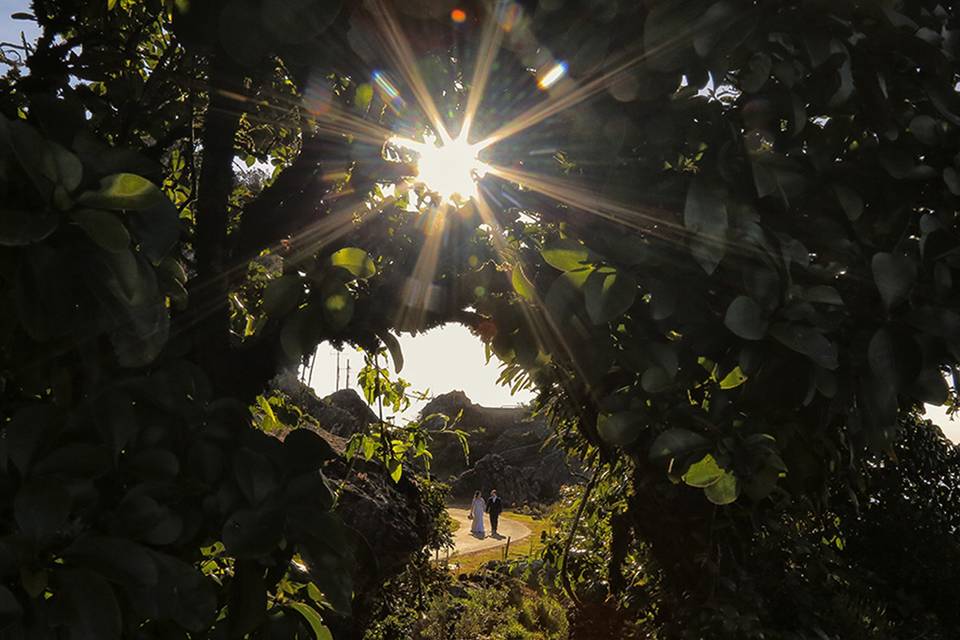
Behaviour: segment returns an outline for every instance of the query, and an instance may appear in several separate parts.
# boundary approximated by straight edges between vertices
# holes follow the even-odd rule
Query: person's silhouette
[[[486,509],[489,515],[492,533],[493,537],[497,535],[498,522],[500,514],[502,511],[502,501],[494,488],[491,492],[486,504]]]

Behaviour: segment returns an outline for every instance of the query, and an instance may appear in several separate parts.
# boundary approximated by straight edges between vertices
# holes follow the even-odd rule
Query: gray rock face
[[[287,372],[276,377],[273,382],[274,387],[290,396],[303,410],[311,416],[328,432],[347,438],[371,424],[378,422],[378,417],[354,389],[341,389],[321,399],[314,394],[313,390],[303,385],[294,372]]]
[[[357,391],[348,388],[337,391],[323,398],[323,402],[327,403],[331,408],[347,414],[349,419],[338,424],[340,430],[334,430],[334,433],[347,437],[355,432],[363,429],[366,425],[379,422],[378,417],[367,404]]]
[[[424,548],[431,529],[430,515],[421,497],[421,488],[415,476],[405,473],[397,483],[393,482],[381,465],[356,460],[352,466],[344,457],[347,440],[351,434],[377,418],[354,390],[343,390],[321,399],[292,375],[276,379],[273,386],[289,395],[312,420],[302,420],[300,428],[309,428],[325,439],[340,456],[325,463],[323,472],[332,486],[343,488],[336,510],[351,532],[355,546],[356,568],[354,572],[355,609],[363,611],[365,602],[375,594],[383,583],[405,567],[412,555]],[[281,439],[287,434],[277,433]]]
[[[494,487],[509,506],[530,502],[549,502],[556,498],[561,486],[573,480],[564,453],[546,442],[552,430],[543,419],[531,416],[526,408],[488,408],[475,404],[460,390],[438,396],[422,410],[421,416],[440,413],[453,417],[461,413],[460,422],[455,426],[469,433],[470,463],[464,459],[459,442],[450,435],[436,434],[430,447],[434,455],[432,466],[433,473],[440,479],[450,482],[452,497],[468,500],[477,489],[485,495]],[[440,429],[440,421],[427,422],[428,428]]]

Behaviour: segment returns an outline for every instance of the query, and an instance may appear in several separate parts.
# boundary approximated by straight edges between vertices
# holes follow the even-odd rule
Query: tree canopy
[[[591,470],[590,491],[620,490],[613,548],[642,545],[676,605],[655,615],[684,622],[698,605],[733,606],[769,562],[795,563],[763,546],[770,529],[795,527],[816,546],[824,536],[808,520],[874,495],[879,453],[893,461],[900,431],[927,404],[955,403],[960,336],[959,119],[957,14],[950,2],[758,2],[727,0],[465,2],[458,5],[433,0],[399,3],[306,0],[34,1],[29,15],[43,32],[0,85],[0,489],[3,493],[0,619],[10,637],[329,637],[323,619],[351,612],[351,538],[331,509],[336,498],[319,467],[332,453],[319,436],[297,429],[281,442],[254,428],[249,408],[280,368],[299,363],[325,341],[387,351],[403,366],[394,334],[456,321],[468,325],[503,363],[504,383],[537,387],[541,405]],[[416,158],[390,152],[390,139],[458,131],[468,115],[488,166],[475,198],[444,203],[412,177]],[[750,637],[835,637],[813,618],[773,622]]]

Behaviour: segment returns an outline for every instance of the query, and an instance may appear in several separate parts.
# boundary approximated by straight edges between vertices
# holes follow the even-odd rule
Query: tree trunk
[[[209,102],[202,137],[202,163],[198,187],[194,244],[197,272],[190,294],[192,301],[187,325],[193,333],[198,362],[207,372],[218,392],[228,392],[215,375],[218,360],[222,358],[230,346],[227,261],[226,248],[229,217],[228,202],[233,186],[234,139],[242,113],[242,103],[239,99],[243,78],[223,51],[219,50],[211,56],[208,69],[208,84]]]

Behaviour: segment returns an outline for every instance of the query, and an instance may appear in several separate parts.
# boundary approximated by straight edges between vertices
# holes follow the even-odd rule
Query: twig
[[[568,567],[569,553],[581,518],[584,511],[590,495],[601,473],[597,472],[592,476],[585,489],[566,540],[564,546],[561,562],[560,572],[561,584],[565,593],[579,608],[583,605],[575,593],[570,582],[568,571]]]

